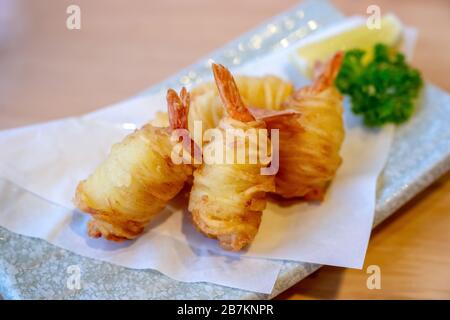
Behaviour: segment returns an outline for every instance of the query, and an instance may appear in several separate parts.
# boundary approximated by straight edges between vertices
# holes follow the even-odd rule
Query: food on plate
[[[261,169],[268,166],[260,161],[252,164],[249,160],[249,152],[260,152],[252,147],[248,140],[241,144],[237,144],[234,138],[231,144],[227,139],[214,139],[204,146],[204,154],[210,150],[224,150],[224,153],[238,153],[240,148],[246,155],[245,163],[203,163],[194,173],[194,180],[189,201],[189,207],[194,225],[203,233],[212,238],[216,238],[224,249],[236,251],[240,250],[252,242],[258,231],[263,211],[266,205],[266,192],[275,191],[274,175],[261,175]],[[254,130],[260,135],[267,134],[264,122],[256,120],[246,107],[230,72],[224,66],[213,64],[213,70],[220,97],[228,115],[221,119],[217,129],[225,136],[225,130],[231,129]],[[270,145],[266,146],[270,152]],[[259,144],[256,149],[262,148]],[[268,136],[266,141],[270,144]]]
[[[257,108],[272,110],[279,110],[283,101],[293,92],[293,85],[289,82],[283,80],[275,76],[267,75],[262,77],[242,76],[236,77],[235,81],[241,97],[245,105]],[[225,112],[215,83],[210,83],[206,83],[197,87],[192,90],[192,103],[189,116],[189,128],[193,128],[193,120],[202,120],[204,130],[217,127]]]
[[[293,85],[289,82],[272,75],[267,75],[262,77],[244,76],[236,77],[235,81],[244,104],[251,107],[272,110],[277,110],[281,109],[282,102],[290,96],[293,91]],[[196,87],[191,90],[191,103],[189,112],[188,123],[189,130],[193,131],[194,125],[194,121],[201,121],[203,131],[208,129],[217,127],[220,121],[224,116],[225,112],[216,86],[214,82],[209,82]],[[159,111],[152,123],[157,126],[163,126],[167,124],[168,120],[167,114]]]
[[[87,179],[80,182],[77,187],[74,203],[79,209],[92,215],[91,219],[88,224],[88,232],[91,237],[97,238],[102,236],[109,240],[119,241],[136,238],[148,224],[183,187],[184,183],[192,175],[192,167],[188,164],[173,164],[171,154],[175,142],[171,137],[172,131],[176,129],[186,129],[189,104],[189,94],[184,87],[179,95],[173,90],[168,90],[167,99],[170,127],[160,128],[148,124],[128,136],[121,142],[113,146],[108,157]]]
[[[368,51],[368,57],[372,54],[370,51],[376,43],[382,43],[391,46],[400,46],[403,38],[403,26],[399,19],[393,14],[388,14],[381,17],[379,26],[374,25],[374,28],[368,28],[366,24],[372,21],[363,18],[357,21],[343,30],[338,28],[330,29],[319,37],[314,37],[314,35],[298,48],[291,57],[294,63],[300,70],[305,75],[309,77],[313,75],[314,65],[315,61],[327,61],[336,51],[343,51],[353,49],[360,49]]]
[[[343,114],[343,94],[350,95],[353,113],[362,115],[366,126],[380,126],[386,123],[403,123],[413,114],[415,100],[423,83],[420,73],[407,64],[403,55],[395,50],[402,44],[403,26],[394,15],[386,15],[381,20],[380,28],[368,29],[364,21],[358,21],[344,31],[331,29],[320,36],[305,42],[293,52],[294,60],[302,72],[313,79],[311,84],[296,90],[292,83],[272,75],[259,77],[242,75],[234,78],[226,67],[212,63],[214,82],[207,82],[192,88],[190,95],[184,87],[179,94],[169,88],[167,95],[168,112],[157,112],[153,120],[112,147],[108,157],[89,177],[78,184],[74,202],[79,209],[91,215],[87,231],[91,237],[119,241],[137,238],[150,222],[187,184],[190,188],[188,208],[194,226],[202,233],[218,241],[219,245],[226,250],[239,251],[249,246],[257,235],[267,201],[267,193],[274,193],[284,198],[300,198],[307,201],[322,201],[329,186],[342,162],[340,152],[345,136]],[[180,163],[173,158],[175,148],[180,146],[188,160]]]
[[[245,104],[252,107],[269,110],[280,110],[283,102],[291,95],[294,89],[293,84],[273,75],[267,75],[262,77],[246,76],[239,76],[236,80],[237,86]]]
[[[352,111],[356,114],[363,116],[364,122],[367,126],[376,127],[388,123],[401,124],[410,118],[414,110],[415,101],[423,84],[420,72],[407,64],[404,55],[394,49],[382,44],[377,44],[373,50],[374,54],[370,60],[366,61],[367,52],[359,49],[348,50],[345,54],[341,69],[336,80],[336,85],[341,92],[351,97]]]
[[[284,108],[298,111],[300,116],[296,115],[270,118],[265,120],[269,129],[279,129],[279,170],[276,176],[276,193],[286,198],[303,197],[307,200],[322,200],[328,185],[333,178],[342,161],[339,153],[345,134],[344,130],[342,96],[334,85],[334,81],[339,71],[343,56],[340,51],[326,64],[317,70],[317,74],[311,85],[297,90],[283,104]]]

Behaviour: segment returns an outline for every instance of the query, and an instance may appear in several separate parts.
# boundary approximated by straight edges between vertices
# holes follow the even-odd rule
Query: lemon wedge
[[[312,75],[312,71],[315,61],[325,61],[333,55],[337,50],[346,50],[358,48],[370,52],[365,58],[370,59],[370,53],[373,47],[377,43],[383,43],[390,46],[397,46],[401,44],[403,26],[399,19],[393,14],[388,14],[382,17],[379,29],[369,29],[364,18],[354,18],[351,22],[312,36],[311,39],[307,39],[292,53],[291,58],[295,64],[305,76],[309,77]]]

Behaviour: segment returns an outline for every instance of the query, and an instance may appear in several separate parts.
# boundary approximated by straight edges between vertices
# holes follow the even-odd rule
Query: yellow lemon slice
[[[324,61],[331,57],[337,50],[345,50],[357,48],[366,50],[370,53],[373,46],[377,43],[383,43],[390,46],[397,46],[401,43],[403,26],[399,19],[394,14],[388,14],[383,16],[380,22],[380,28],[368,29],[365,19],[354,19],[350,23],[327,30],[323,33],[311,36],[311,39],[307,39],[295,50],[291,56],[294,63],[306,77],[312,76],[312,71],[315,61]],[[366,58],[371,58],[369,54]]]

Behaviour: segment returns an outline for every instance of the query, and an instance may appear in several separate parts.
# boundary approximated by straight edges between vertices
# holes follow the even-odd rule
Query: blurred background
[[[22,0],[0,0],[0,129],[11,127],[88,112],[134,94],[160,81],[267,19],[300,3],[293,0],[275,1],[271,0],[223,1],[193,0],[184,1],[168,0],[53,0],[28,1]],[[365,14],[367,6],[374,3],[380,6],[382,12],[394,11],[404,23],[416,26],[419,30],[419,39],[413,63],[422,70],[426,79],[450,91],[450,83],[446,78],[450,73],[449,37],[450,21],[450,0],[420,0],[374,1],[334,0],[334,4],[346,14]],[[66,7],[75,3],[81,7],[81,30],[67,30],[66,25]]]
[[[135,94],[160,81],[271,17],[296,5],[299,1],[247,0],[210,1],[206,0],[177,1],[173,0],[42,0],[36,1],[14,0],[0,0],[0,129],[4,129],[88,112]],[[281,296],[280,298],[450,298],[450,239],[449,234],[450,218],[445,212],[450,212],[450,183],[447,175],[385,223],[373,234],[366,262],[380,265],[383,273],[383,290],[375,292],[367,290],[365,271],[326,267]],[[419,36],[413,63],[423,72],[424,78],[450,92],[450,45],[448,33],[450,29],[450,0],[369,0],[329,0],[347,15],[365,15],[368,5],[375,4],[381,7],[382,14],[393,11],[404,23],[418,28]],[[81,30],[67,30],[66,25],[66,9],[71,3],[81,7]]]

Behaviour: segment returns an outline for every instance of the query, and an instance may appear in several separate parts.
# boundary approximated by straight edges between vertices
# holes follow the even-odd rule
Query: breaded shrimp
[[[283,104],[283,108],[298,111],[301,116],[293,118],[282,117],[267,119],[267,127],[271,129],[280,128],[279,139],[279,158],[280,168],[276,177],[276,193],[286,198],[303,197],[307,200],[322,200],[328,185],[333,178],[342,161],[339,153],[345,135],[344,131],[342,97],[334,85],[334,81],[339,71],[342,61],[343,55],[340,51],[326,64],[318,69],[317,75],[310,86],[299,89]]]
[[[192,175],[192,167],[188,164],[174,164],[171,159],[171,153],[175,142],[170,138],[173,130],[187,128],[187,117],[189,105],[189,95],[184,87],[179,95],[171,88],[167,93],[167,99],[170,122],[170,127],[164,128],[157,128],[148,123],[128,136],[121,142],[113,146],[108,157],[87,179],[80,182],[77,187],[74,203],[79,209],[92,215],[92,219],[88,222],[88,234],[92,237],[97,238],[102,236],[109,240],[119,241],[135,238],[141,234],[146,226],[183,187],[184,183]]]
[[[256,235],[261,221],[262,213],[266,205],[266,192],[275,191],[274,176],[261,174],[261,169],[268,166],[259,161],[253,164],[249,162],[250,152],[259,152],[247,142],[238,145],[233,138],[232,144],[224,139],[214,139],[205,145],[204,153],[209,149],[222,149],[226,153],[244,151],[246,155],[245,163],[204,163],[194,173],[194,179],[189,201],[189,210],[192,214],[193,223],[201,232],[210,237],[218,239],[221,246],[227,250],[238,251],[250,244]],[[213,64],[213,70],[215,79],[222,102],[226,109],[228,115],[220,121],[218,129],[224,138],[228,129],[242,129],[245,133],[252,129],[259,134],[266,134],[267,142],[270,144],[264,122],[256,120],[249,111],[242,100],[231,73],[221,65]]]

